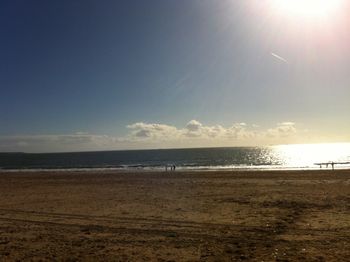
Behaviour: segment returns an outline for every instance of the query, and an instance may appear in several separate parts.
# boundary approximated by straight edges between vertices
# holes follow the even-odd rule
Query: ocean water
[[[335,166],[337,168],[350,168],[350,143],[343,143],[339,144],[320,144],[298,145],[287,145],[264,147],[248,147],[214,148],[180,149],[146,150],[116,151],[88,152],[66,153],[44,153],[40,154],[24,153],[0,153],[0,170],[64,170],[68,169],[79,170],[110,169],[133,170],[165,170],[165,166],[175,165],[177,170],[191,170],[246,169],[250,170],[263,169],[311,169],[320,168],[314,163],[327,162],[341,162],[343,163]]]

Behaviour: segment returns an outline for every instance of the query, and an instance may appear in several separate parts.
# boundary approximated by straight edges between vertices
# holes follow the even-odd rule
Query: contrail
[[[288,61],[282,57],[272,52],[271,51],[271,55],[275,58],[283,62],[288,64]]]

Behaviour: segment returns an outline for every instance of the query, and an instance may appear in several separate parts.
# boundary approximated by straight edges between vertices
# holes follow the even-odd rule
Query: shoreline
[[[139,173],[144,173],[155,172],[160,173],[164,172],[166,173],[195,172],[254,172],[261,171],[259,172],[280,171],[332,171],[350,170],[350,166],[337,166],[334,170],[330,167],[325,167],[321,168],[316,165],[312,167],[287,167],[275,166],[271,167],[261,166],[253,166],[241,167],[237,166],[233,167],[204,167],[184,168],[180,166],[176,166],[176,171],[170,171],[172,170],[165,171],[165,167],[159,167],[151,168],[153,167],[131,168],[118,168],[111,167],[105,168],[101,167],[91,168],[25,168],[15,169],[17,168],[4,169],[0,168],[0,174],[8,172],[10,173],[23,172],[28,172],[32,173],[39,172],[87,172],[85,173],[94,172],[101,172],[130,173],[134,172]]]

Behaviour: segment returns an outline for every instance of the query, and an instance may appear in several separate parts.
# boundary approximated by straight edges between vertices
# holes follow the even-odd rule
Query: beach
[[[7,261],[176,261],[350,261],[350,170],[311,170],[305,171],[239,171],[155,172],[121,172],[113,171],[93,172],[52,171],[46,172],[0,172],[0,261]]]

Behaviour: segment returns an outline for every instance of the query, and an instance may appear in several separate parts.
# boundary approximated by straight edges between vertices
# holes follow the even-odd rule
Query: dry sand
[[[0,261],[6,261],[56,261],[232,261],[350,261],[350,171],[272,171],[260,172],[125,173],[60,172],[26,173],[0,173]]]

